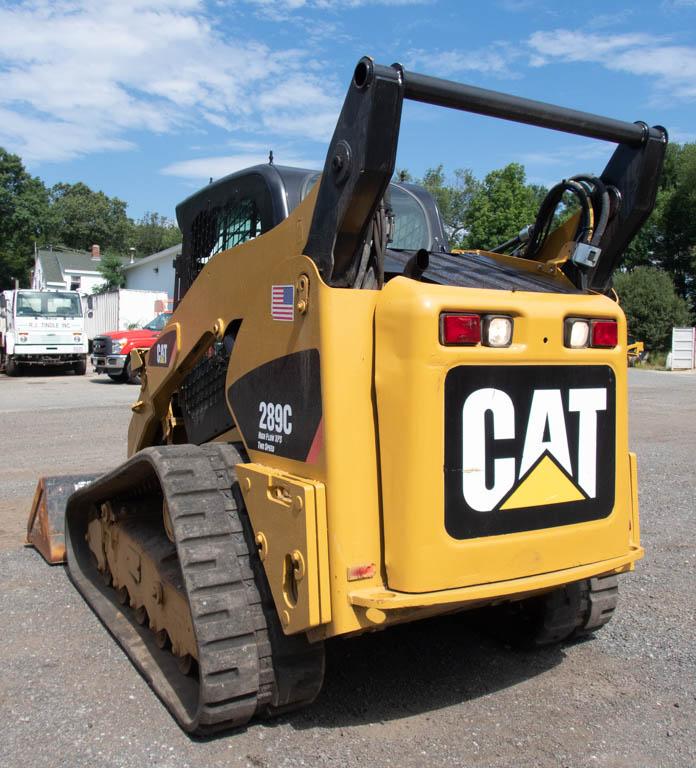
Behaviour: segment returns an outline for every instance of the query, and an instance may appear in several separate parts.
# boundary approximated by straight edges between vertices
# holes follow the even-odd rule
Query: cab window
[[[390,247],[394,249],[415,250],[423,248],[429,249],[431,241],[431,234],[427,216],[422,206],[415,196],[403,188],[392,184],[390,190],[392,207],[395,217],[394,231]]]
[[[260,216],[257,204],[253,199],[244,198],[227,205],[217,216],[217,226],[216,239],[211,250],[210,256],[233,247],[256,237],[262,233]]]

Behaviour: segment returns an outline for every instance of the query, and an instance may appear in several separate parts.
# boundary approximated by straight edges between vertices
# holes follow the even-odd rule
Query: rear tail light
[[[599,348],[612,348],[618,345],[618,323],[614,320],[594,320],[583,318],[569,318],[565,320],[564,339],[565,346],[571,348],[584,348],[588,347]]]
[[[618,326],[616,321],[596,320],[591,323],[591,333],[592,339],[591,343],[593,347],[608,348],[616,347],[618,342]]]
[[[441,316],[441,342],[445,345],[474,345],[481,342],[481,319],[479,315],[475,314],[454,314],[446,313]]]
[[[440,340],[443,345],[472,345],[481,344],[492,347],[508,347],[512,341],[513,323],[512,317],[497,315],[481,315],[473,313],[452,313],[441,314],[440,333]]]

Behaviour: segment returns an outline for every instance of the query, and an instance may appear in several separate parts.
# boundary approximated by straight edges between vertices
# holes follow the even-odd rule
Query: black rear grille
[[[93,341],[93,353],[96,355],[107,355],[111,353],[111,337],[96,336]]]
[[[231,428],[234,424],[225,399],[225,383],[230,353],[225,350],[224,344],[216,343],[210,351],[210,355],[203,358],[193,369],[186,378],[179,391],[179,401],[183,415],[188,442],[198,444],[208,441]]]

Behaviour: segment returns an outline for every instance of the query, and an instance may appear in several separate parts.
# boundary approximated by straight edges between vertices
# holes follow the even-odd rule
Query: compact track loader
[[[41,481],[28,536],[56,561],[64,525],[68,575],[184,729],[198,734],[243,725],[254,716],[283,712],[314,700],[323,685],[324,641],[448,612],[487,606],[511,638],[538,645],[591,633],[610,619],[617,601],[617,578],[643,556],[639,535],[635,455],[628,451],[626,322],[609,288],[622,254],[652,209],[667,140],[664,128],[623,122],[416,74],[363,58],[356,67],[321,174],[268,164],[242,171],[203,188],[176,209],[185,242],[176,266],[175,314],[144,358],[132,355],[143,379],[129,429],[127,462],[102,477]],[[404,98],[613,142],[618,145],[600,177],[580,173],[551,189],[531,227],[489,251],[449,252],[437,207],[424,189],[391,183]],[[559,216],[559,204],[570,195],[577,201],[573,216]]]

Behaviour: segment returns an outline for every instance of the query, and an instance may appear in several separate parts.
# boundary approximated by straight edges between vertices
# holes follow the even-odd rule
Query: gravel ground
[[[649,553],[635,572],[621,579],[622,600],[617,615],[592,641],[530,653],[517,652],[481,636],[466,614],[423,622],[372,635],[329,643],[325,688],[314,705],[300,713],[207,741],[193,741],[183,734],[72,587],[60,567],[48,568],[36,553],[20,546],[36,474],[108,468],[122,459],[133,386],[107,384],[94,377],[35,377],[13,380],[0,376],[0,413],[5,459],[0,474],[0,605],[4,662],[0,674],[0,767],[89,766],[184,768],[188,766],[447,766],[690,767],[696,765],[696,565],[695,526],[696,376],[630,371],[632,446],[638,451],[643,542]]]

